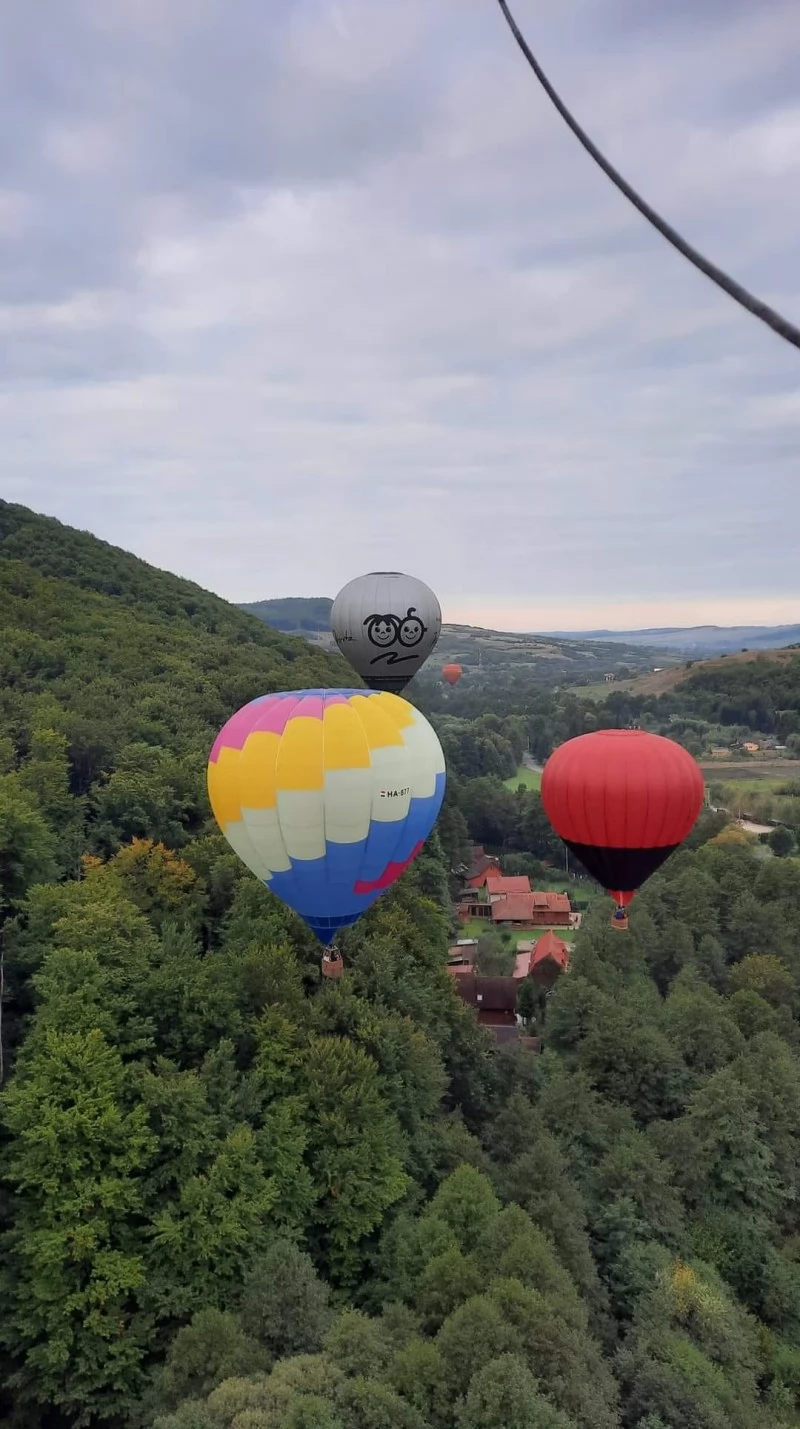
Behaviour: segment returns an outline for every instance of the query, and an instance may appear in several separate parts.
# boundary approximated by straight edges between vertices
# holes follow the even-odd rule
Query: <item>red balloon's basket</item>
[[[343,975],[344,967],[343,961],[340,953],[335,947],[331,947],[323,953],[321,964],[321,972],[323,977],[334,980],[339,978]]]
[[[627,931],[629,926],[627,914],[625,908],[617,908],[611,919],[611,927],[618,931]]]

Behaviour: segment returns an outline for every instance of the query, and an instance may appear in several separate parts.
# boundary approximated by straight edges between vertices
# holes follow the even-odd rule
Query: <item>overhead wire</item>
[[[583,147],[617,188],[655,229],[692,264],[736,302],[787,342],[800,349],[800,328],[754,295],[698,251],[646,202],[605,157],[571,113],[547,77],[532,51],[511,12],[507,0],[497,1],[512,34],[534,74],[559,114]]]

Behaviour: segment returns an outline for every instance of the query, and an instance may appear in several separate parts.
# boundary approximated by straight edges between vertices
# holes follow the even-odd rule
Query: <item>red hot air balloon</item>
[[[442,675],[444,679],[449,685],[453,686],[458,683],[463,672],[462,667],[457,664],[446,664],[442,670]]]
[[[704,801],[704,781],[698,765],[685,749],[667,738],[636,730],[607,730],[576,737],[557,748],[545,765],[541,786],[542,805],[555,831],[597,881],[614,897],[618,908],[611,923],[618,928],[627,928],[625,909],[640,886],[652,875],[691,832]]]

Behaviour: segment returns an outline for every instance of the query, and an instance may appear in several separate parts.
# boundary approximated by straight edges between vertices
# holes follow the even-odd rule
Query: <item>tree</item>
[[[536,1380],[520,1356],[506,1354],[491,1361],[472,1378],[463,1407],[458,1416],[458,1429],[574,1429],[575,1421],[551,1405],[539,1391]]]
[[[490,928],[479,936],[475,960],[476,969],[482,976],[492,976],[507,977],[512,975],[515,963],[515,950],[505,942],[499,932]]]
[[[149,1290],[162,1315],[182,1317],[203,1307],[224,1302],[241,1283],[254,1254],[265,1249],[270,1238],[269,1215],[277,1197],[277,1188],[260,1161],[256,1135],[249,1126],[239,1125],[211,1147],[202,1169],[185,1181],[175,1198],[155,1213],[151,1232],[152,1244]]]
[[[291,1355],[316,1353],[320,1349],[331,1317],[328,1287],[320,1280],[310,1258],[289,1240],[275,1240],[250,1268],[243,1283],[239,1314],[244,1329],[276,1359]]]
[[[314,1180],[316,1201],[312,1216],[322,1251],[338,1274],[354,1274],[359,1242],[377,1227],[386,1209],[401,1198],[409,1181],[403,1169],[401,1132],[396,1120],[390,1113],[381,1094],[377,1065],[368,1055],[341,1037],[311,1037],[301,1067],[301,1084],[307,1103],[308,1163]]]
[[[784,1198],[775,1170],[775,1159],[765,1140],[756,1102],[752,1094],[743,1086],[735,1069],[729,1066],[717,1071],[694,1096],[686,1118],[692,1149],[690,1158],[675,1168],[677,1176],[686,1186],[691,1205],[713,1205],[741,1211],[768,1220],[775,1216]]]
[[[795,837],[792,831],[784,825],[779,825],[770,832],[767,842],[774,855],[783,859],[793,852],[795,845]]]
[[[797,988],[795,980],[780,958],[772,954],[752,954],[742,959],[732,970],[730,980],[732,993],[750,992],[756,994],[775,1008],[792,1006],[797,996]]]
[[[0,776],[0,916],[19,905],[32,884],[45,881],[53,876],[56,842],[34,795],[25,790],[14,775]]]
[[[237,1318],[232,1314],[211,1308],[196,1312],[189,1324],[178,1331],[168,1351],[164,1365],[156,1379],[154,1401],[160,1412],[177,1408],[183,1400],[204,1398],[223,1381],[238,1375],[247,1376],[268,1370],[270,1366],[268,1356],[257,1342],[245,1334]]]
[[[579,1052],[580,1062],[594,1087],[604,1096],[629,1107],[642,1125],[656,1118],[673,1115],[683,1107],[686,1091],[686,1068],[677,1051],[656,1025],[645,1022],[632,1006],[626,1007],[618,1002],[606,1008],[603,1017],[591,1026]]]
[[[97,1030],[76,1033],[49,1031],[30,1056],[23,1056],[18,1073],[3,1097],[4,1123],[14,1139],[6,1154],[6,1175],[14,1194],[14,1226],[5,1236],[6,1296],[5,1340],[18,1365],[12,1378],[24,1401],[54,1404],[81,1426],[96,1416],[105,1420],[129,1412],[142,1385],[142,1355],[152,1336],[152,1322],[140,1312],[146,1273],[143,1246],[135,1231],[143,1212],[141,1177],[156,1148],[141,1105],[128,1110],[127,1076],[120,1056]]]

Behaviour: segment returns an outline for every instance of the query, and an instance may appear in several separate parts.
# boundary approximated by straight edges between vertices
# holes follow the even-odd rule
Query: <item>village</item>
[[[514,969],[510,976],[487,976],[480,971],[480,936],[460,937],[448,950],[448,969],[464,1002],[475,1009],[478,1023],[487,1030],[497,1046],[517,1043],[526,1051],[539,1053],[542,1039],[527,1030],[560,976],[569,970],[572,943],[568,935],[579,928],[582,914],[573,910],[567,892],[543,892],[532,889],[528,876],[504,876],[498,858],[488,855],[482,847],[476,845],[454,913],[462,926],[480,922],[502,934],[506,942],[517,934],[528,934],[515,939]],[[519,996],[524,983],[529,983],[529,997]]]

